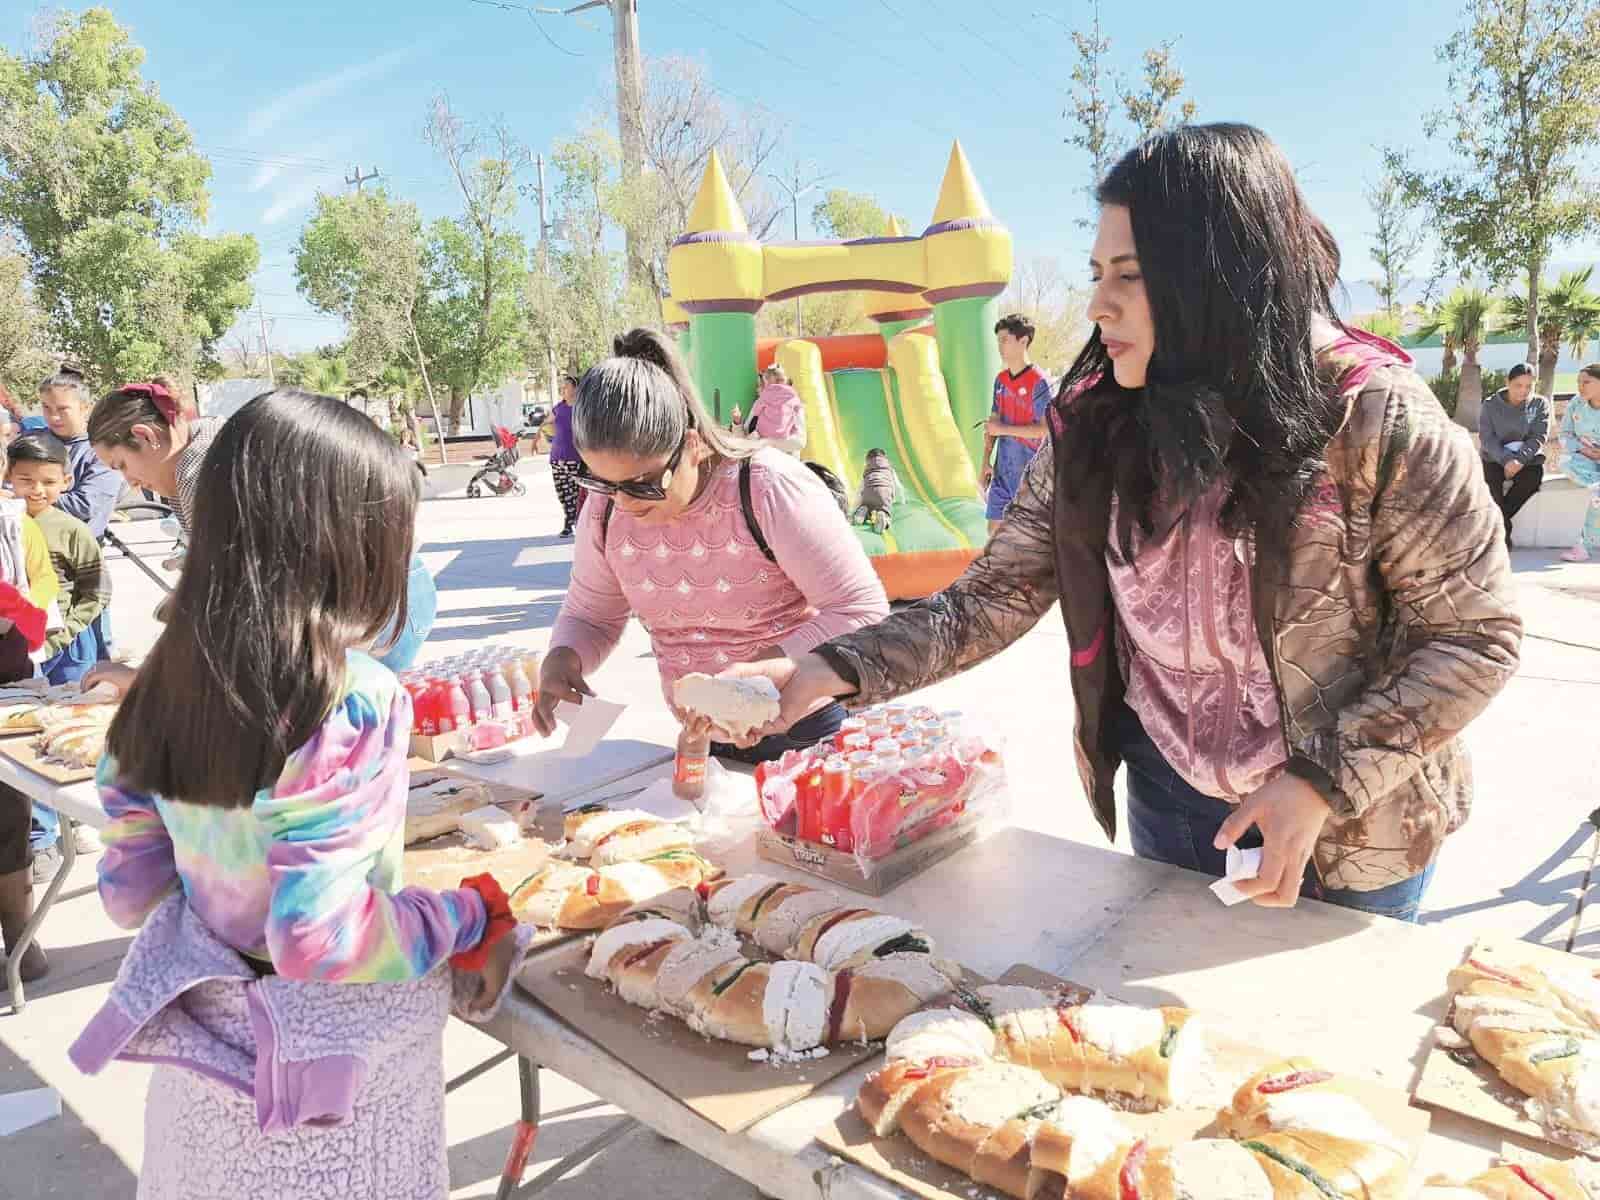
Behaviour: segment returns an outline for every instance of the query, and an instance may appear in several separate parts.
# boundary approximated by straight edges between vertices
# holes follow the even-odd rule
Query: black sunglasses
[[[582,488],[597,495],[613,496],[619,493],[634,499],[649,502],[657,502],[665,499],[684,452],[687,435],[687,430],[655,482],[630,481],[615,483],[594,477],[585,464],[581,464],[576,483]]]

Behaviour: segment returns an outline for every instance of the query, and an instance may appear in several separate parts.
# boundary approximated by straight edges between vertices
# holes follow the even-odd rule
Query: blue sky
[[[316,316],[295,294],[288,252],[318,190],[340,190],[352,165],[380,169],[390,190],[415,200],[429,216],[455,212],[456,194],[420,136],[428,97],[443,89],[463,115],[504,118],[536,152],[572,132],[599,104],[611,71],[610,18],[602,9],[574,18],[538,18],[465,0],[276,0],[271,4],[109,0],[109,6],[147,50],[146,74],[187,120],[214,167],[211,226],[254,233],[264,248],[259,290],[275,344],[295,349],[338,338],[339,324]],[[686,54],[702,60],[720,90],[789,118],[783,160],[813,162],[836,185],[869,192],[917,225],[930,217],[951,138],[961,138],[993,210],[1013,230],[1019,255],[1059,254],[1075,272],[1087,251],[1087,235],[1073,223],[1084,211],[1085,165],[1062,116],[1071,57],[1067,29],[1087,18],[1088,3],[1039,0],[641,0],[641,40],[648,55]],[[1444,73],[1433,52],[1459,17],[1449,0],[1352,1],[1320,18],[1288,17],[1282,3],[1151,3],[1103,6],[1113,60],[1131,72],[1143,47],[1172,37],[1201,119],[1238,119],[1261,125],[1286,148],[1315,207],[1339,237],[1351,283],[1371,276],[1363,186],[1378,170],[1377,144],[1421,142],[1421,112],[1444,101]],[[0,24],[0,39],[21,46],[29,17],[16,10]],[[536,223],[530,204],[521,215],[531,239]]]

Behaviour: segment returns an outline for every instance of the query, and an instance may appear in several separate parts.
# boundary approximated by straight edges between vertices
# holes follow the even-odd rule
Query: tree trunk
[[[439,442],[441,464],[448,464],[448,451],[436,398],[427,369],[412,311],[407,312],[407,323],[413,337],[418,367],[423,379],[434,423],[434,430]],[[420,436],[417,443],[421,445]]]
[[[449,413],[449,428],[451,435],[459,435],[461,431],[462,413],[465,406],[466,394],[464,390],[452,385],[450,392]]]
[[[1537,360],[1539,352],[1539,338],[1538,334],[1540,282],[1543,264],[1541,255],[1534,254],[1529,257],[1528,268],[1529,288],[1526,307],[1527,362],[1531,364]]]
[[[1482,399],[1482,371],[1475,351],[1464,352],[1458,384],[1457,404],[1454,416],[1456,422],[1471,431],[1477,431]]]
[[[1537,393],[1548,397],[1553,397],[1554,378],[1560,355],[1559,336],[1542,339],[1537,360]]]
[[[1447,375],[1456,370],[1457,362],[1456,349],[1452,342],[1447,339],[1443,345],[1443,353],[1441,361],[1441,374]]]

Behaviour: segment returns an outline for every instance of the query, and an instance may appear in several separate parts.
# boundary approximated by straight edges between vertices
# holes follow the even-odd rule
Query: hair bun
[[[82,381],[86,378],[84,371],[74,363],[68,361],[64,361],[59,365],[56,375],[63,376]]]
[[[613,341],[613,352],[615,356],[645,361],[671,373],[671,362],[669,350],[659,332],[645,327],[637,327],[615,337]]]

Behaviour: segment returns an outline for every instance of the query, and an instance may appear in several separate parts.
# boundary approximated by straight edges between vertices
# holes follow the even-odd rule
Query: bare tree
[[[1085,314],[1086,292],[1074,285],[1060,259],[1049,255],[1034,255],[1018,261],[1007,289],[999,299],[1001,311],[1022,313],[1035,323],[1036,333],[1030,349],[1033,359],[1054,375],[1065,370],[1082,345],[1087,329]]]
[[[1133,129],[1133,140],[1136,144],[1156,135],[1175,125],[1190,121],[1197,111],[1193,99],[1181,99],[1186,83],[1185,77],[1174,61],[1173,50],[1177,39],[1170,39],[1143,53],[1141,75],[1137,84],[1120,88],[1120,95],[1125,115]]]
[[[716,148],[754,236],[765,237],[784,210],[781,202],[762,185],[763,172],[781,144],[784,126],[775,116],[762,110],[745,110],[729,105],[710,84],[702,64],[679,56],[647,61],[642,126],[646,171],[633,188],[624,181],[620,189],[618,219],[638,236],[656,296],[667,294],[666,256],[672,242],[682,233],[712,149]]]

